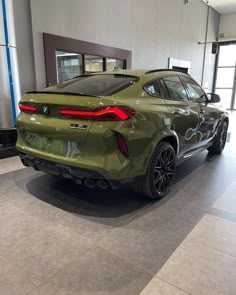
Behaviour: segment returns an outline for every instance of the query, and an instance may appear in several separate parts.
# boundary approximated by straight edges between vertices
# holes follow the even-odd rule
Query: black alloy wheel
[[[223,152],[223,150],[224,148],[226,143],[227,137],[228,125],[226,121],[225,120],[222,128],[222,129],[220,141],[220,147]]]
[[[168,190],[171,183],[174,177],[175,169],[175,153],[172,148],[168,147],[164,148],[157,159],[156,164],[154,168],[154,175],[153,179],[155,188],[157,192],[160,196],[164,196]]]
[[[169,192],[175,173],[176,153],[173,147],[170,143],[162,141],[158,144],[150,160],[144,180],[137,183],[133,184],[134,191],[147,197],[152,200],[161,198],[165,196]]]
[[[225,147],[227,139],[228,126],[228,122],[226,120],[222,122],[218,128],[218,130],[213,140],[212,144],[208,149],[208,151],[212,154],[221,154]]]

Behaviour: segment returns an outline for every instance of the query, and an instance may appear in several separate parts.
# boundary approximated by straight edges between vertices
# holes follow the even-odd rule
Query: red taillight
[[[125,138],[123,137],[124,136],[118,133],[117,136],[118,143],[120,151],[122,152],[125,157],[129,157],[129,153],[127,145],[125,141]]]
[[[19,104],[19,107],[22,112],[31,112],[31,113],[36,111],[38,109],[36,107],[32,106],[25,105]]]
[[[123,106],[118,106],[114,107],[105,107],[99,108],[93,111],[73,110],[63,109],[65,110],[59,110],[61,115],[82,120],[104,121],[123,121],[127,120],[133,116],[135,115],[135,110],[129,107]]]

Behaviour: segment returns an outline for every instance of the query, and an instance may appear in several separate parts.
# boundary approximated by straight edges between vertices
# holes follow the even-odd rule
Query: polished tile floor
[[[236,123],[236,116],[231,114],[230,142],[221,156],[210,157],[206,151],[178,167],[175,183],[171,192],[167,197],[157,202],[150,202],[128,190],[114,191],[91,191],[76,185],[72,182],[47,175],[22,166],[17,156],[0,160],[0,295],[66,295],[89,294],[150,294],[165,295],[198,294],[236,295],[236,134],[233,130]]]

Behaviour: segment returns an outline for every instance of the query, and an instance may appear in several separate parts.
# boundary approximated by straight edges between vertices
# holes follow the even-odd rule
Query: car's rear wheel
[[[227,139],[228,125],[227,121],[222,122],[220,125],[213,141],[213,143],[208,149],[208,151],[212,154],[221,154],[224,149],[226,142]]]
[[[165,142],[161,142],[157,147],[149,163],[148,167],[147,172],[143,181],[135,184],[133,187],[135,192],[136,192],[152,199],[156,199],[164,197],[169,191],[175,172],[175,168],[176,156],[175,151],[171,144]]]

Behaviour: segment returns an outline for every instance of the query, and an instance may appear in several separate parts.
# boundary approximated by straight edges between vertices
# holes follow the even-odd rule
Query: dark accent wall
[[[104,57],[116,58],[122,60],[124,60],[126,64],[126,68],[130,68],[131,64],[132,52],[130,51],[112,47],[83,41],[70,38],[63,37],[55,35],[45,33],[43,34],[44,44],[45,63],[46,71],[46,77],[47,85],[49,85],[57,83],[56,66],[56,58],[55,54],[56,50],[66,51],[75,53],[86,54]]]

